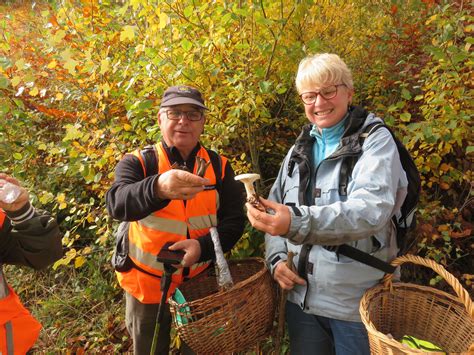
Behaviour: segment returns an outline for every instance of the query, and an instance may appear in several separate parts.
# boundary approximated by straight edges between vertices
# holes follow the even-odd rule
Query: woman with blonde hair
[[[376,284],[384,275],[383,271],[343,255],[339,247],[343,244],[386,262],[392,260],[397,255],[396,231],[390,217],[396,214],[405,198],[408,182],[400,160],[397,148],[390,132],[386,128],[375,129],[361,142],[361,134],[383,120],[361,107],[352,105],[354,90],[351,71],[338,55],[325,53],[307,57],[301,61],[296,78],[296,86],[309,121],[285,157],[276,180],[267,199],[262,199],[263,205],[275,212],[270,214],[260,211],[247,203],[249,221],[256,229],[266,232],[266,256],[274,278],[282,288],[289,291],[286,312],[291,354],[370,354],[367,335],[358,311],[360,299],[365,291]],[[289,268],[285,262],[289,251],[294,253],[293,268]],[[349,161],[353,166],[346,179],[342,178]]]

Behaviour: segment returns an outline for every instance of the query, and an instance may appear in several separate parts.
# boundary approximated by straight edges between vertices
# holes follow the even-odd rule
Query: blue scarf
[[[320,131],[316,125],[312,125],[312,129],[310,132],[310,136],[316,139],[313,145],[313,167],[317,167],[323,160],[334,152],[337,148],[344,131],[344,123],[348,116],[348,112],[343,119],[335,125],[328,128],[324,128]]]

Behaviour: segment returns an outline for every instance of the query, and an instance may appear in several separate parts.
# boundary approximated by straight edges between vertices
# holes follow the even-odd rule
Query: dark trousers
[[[298,305],[288,301],[286,304],[286,317],[290,341],[290,353],[293,355],[370,355],[369,345],[367,332],[362,322],[355,322],[338,320],[320,316],[304,313]]]
[[[144,304],[140,302],[133,296],[125,292],[126,308],[126,327],[133,341],[133,346],[134,354],[141,355],[150,355],[155,328],[159,304]],[[169,355],[170,345],[171,316],[168,303],[166,304],[162,320],[160,324],[155,355]],[[191,349],[183,342],[181,344],[181,353],[188,355],[194,354]]]

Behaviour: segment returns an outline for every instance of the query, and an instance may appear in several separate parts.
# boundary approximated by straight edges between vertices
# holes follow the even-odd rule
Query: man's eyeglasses
[[[300,96],[302,100],[305,105],[310,105],[316,102],[318,94],[319,95],[320,95],[326,100],[332,99],[333,98],[337,96],[337,88],[340,86],[345,86],[345,84],[340,84],[336,85],[332,85],[321,89],[316,91],[306,92],[302,93]]]
[[[170,110],[166,110],[166,112],[168,119],[173,120],[179,120],[184,117],[191,121],[198,121],[202,119],[203,115],[204,114],[200,111],[188,111]]]

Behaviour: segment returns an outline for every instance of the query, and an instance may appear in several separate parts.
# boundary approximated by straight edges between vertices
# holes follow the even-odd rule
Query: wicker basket
[[[371,354],[403,354],[424,353],[423,351],[407,348],[396,340],[405,335],[410,335],[433,343],[439,346],[448,353],[474,353],[474,307],[468,293],[460,284],[457,279],[438,264],[430,260],[411,255],[406,255],[393,260],[392,265],[396,266],[409,262],[431,268],[445,279],[454,290],[458,297],[455,297],[434,288],[407,283],[392,283],[392,274],[386,274],[381,284],[366,291],[361,300],[360,307],[361,318],[368,332]],[[391,334],[393,339],[386,335]]]
[[[229,260],[229,267],[235,284],[230,290],[218,292],[216,276],[213,270],[201,274],[180,286],[180,290],[186,301],[178,304],[175,299],[170,299],[170,307],[174,325],[181,339],[198,354],[222,354],[245,350],[270,334],[272,329],[276,305],[276,290],[270,274],[263,259],[257,258],[238,260]]]

